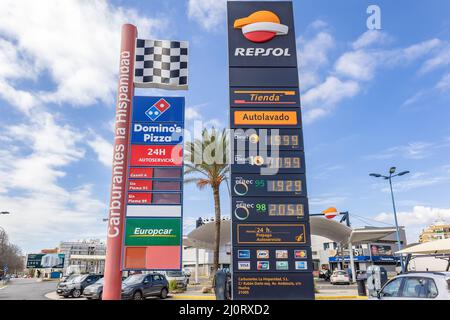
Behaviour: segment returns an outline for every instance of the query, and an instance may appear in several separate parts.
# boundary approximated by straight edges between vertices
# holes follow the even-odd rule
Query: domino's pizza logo
[[[159,100],[148,109],[145,113],[150,120],[155,121],[165,112],[169,109],[171,105],[163,98]]]

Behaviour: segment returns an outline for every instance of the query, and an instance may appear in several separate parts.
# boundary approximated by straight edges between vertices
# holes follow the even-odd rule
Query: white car
[[[186,276],[184,272],[180,271],[162,271],[164,272],[159,272],[163,274],[164,274],[167,279],[168,282],[175,281],[177,285],[177,288],[181,288],[186,289],[188,285],[189,279],[190,278]]]
[[[382,288],[382,289],[370,296],[369,299],[388,300],[450,300],[450,272],[413,272],[399,275],[387,282]]]
[[[333,272],[330,278],[330,283],[334,285],[337,284],[350,284],[350,279],[349,274],[342,270],[337,270]]]

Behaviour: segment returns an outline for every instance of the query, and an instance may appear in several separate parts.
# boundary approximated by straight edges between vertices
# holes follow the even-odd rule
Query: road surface
[[[0,300],[47,300],[45,294],[55,290],[57,285],[57,281],[49,281],[37,282],[36,279],[23,279],[19,278],[17,279],[11,279],[9,283],[4,288],[0,289]]]

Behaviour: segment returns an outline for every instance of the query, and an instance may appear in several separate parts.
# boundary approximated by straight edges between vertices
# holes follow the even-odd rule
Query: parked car
[[[163,273],[169,282],[174,281],[176,282],[177,288],[179,288],[186,289],[188,285],[189,281],[189,276],[188,276],[182,271],[165,271],[161,273]]]
[[[90,285],[85,288],[83,292],[83,296],[87,298],[88,300],[93,299],[101,300],[102,298],[103,288],[104,282],[104,278],[100,278],[100,279],[95,282],[95,283]],[[122,281],[126,279],[125,277],[122,277]]]
[[[80,274],[71,274],[69,275],[65,275],[61,277],[59,283],[66,282],[67,282],[72,279],[73,279],[78,276],[80,276]]]
[[[101,300],[102,298],[103,288],[104,278],[100,278],[94,283],[86,287],[83,292],[83,296],[90,300],[91,299],[96,299]]]
[[[141,300],[151,296],[157,296],[164,300],[167,297],[168,293],[169,284],[166,278],[163,274],[154,273],[150,274],[136,274],[132,275],[125,279],[122,283],[122,299],[127,300]]]
[[[71,296],[75,298],[80,297],[83,293],[84,289],[88,286],[94,283],[98,280],[103,277],[103,275],[95,274],[87,274],[83,275],[79,275],[72,278],[64,282],[60,282],[57,287],[57,294],[61,296],[67,297]]]
[[[347,272],[346,272],[342,270],[334,270],[330,278],[330,283],[334,285],[337,284],[350,284],[350,278]]]
[[[450,272],[413,272],[399,275],[389,281],[377,292],[369,297],[370,299],[387,300],[428,300],[432,299],[437,300],[450,300]]]
[[[191,271],[191,270],[187,268],[183,268],[182,271],[187,277],[191,277],[192,272]]]

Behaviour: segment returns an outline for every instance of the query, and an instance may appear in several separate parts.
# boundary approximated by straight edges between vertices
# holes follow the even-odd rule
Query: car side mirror
[[[149,282],[148,278],[147,280],[146,278],[143,283],[146,284],[150,283]]]

